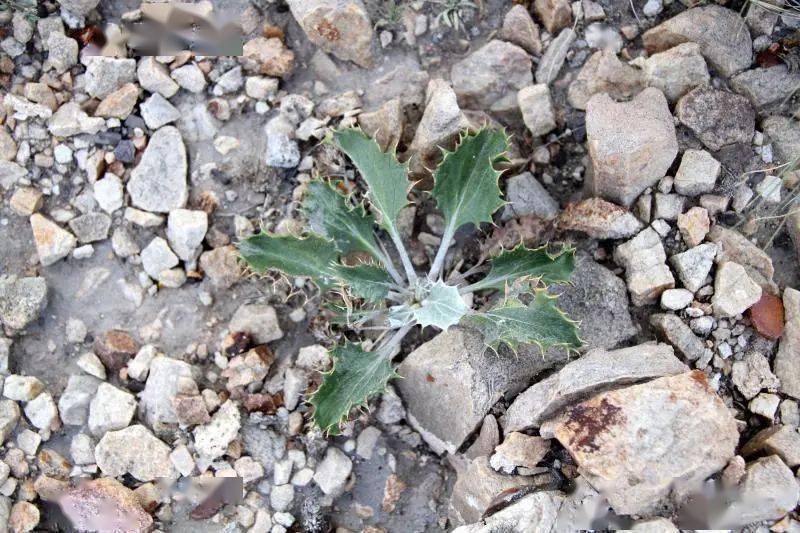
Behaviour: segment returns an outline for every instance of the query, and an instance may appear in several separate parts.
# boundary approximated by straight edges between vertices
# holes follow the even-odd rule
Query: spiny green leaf
[[[345,254],[355,251],[364,251],[370,253],[376,260],[380,260],[381,254],[377,245],[374,234],[375,222],[374,217],[367,213],[362,206],[350,206],[347,198],[335,190],[333,186],[320,180],[314,180],[307,185],[307,194],[302,206],[313,231],[332,239],[341,253]]]
[[[314,407],[314,422],[325,432],[332,435],[338,434],[340,425],[346,418],[353,407],[364,405],[371,396],[384,390],[388,381],[396,375],[389,358],[374,352],[366,352],[357,344],[347,343],[330,351],[334,361],[332,371],[324,375],[322,384],[309,400]]]
[[[375,208],[383,214],[381,225],[387,229],[395,226],[399,212],[408,204],[408,193],[410,186],[407,176],[407,170],[405,166],[399,163],[393,153],[382,152],[376,142],[359,129],[349,128],[334,132],[333,136],[338,145],[354,163],[369,187],[368,197]]]
[[[445,226],[454,230],[465,224],[470,223],[477,225],[482,222],[491,222],[492,214],[504,204],[498,182],[501,172],[494,169],[494,165],[502,160],[508,148],[508,141],[504,132],[485,129],[475,134],[470,134],[464,137],[454,152],[447,152],[435,173],[432,194],[445,218]]]
[[[577,325],[555,306],[556,297],[548,295],[545,290],[537,290],[532,302],[527,306],[517,299],[509,300],[492,310],[468,316],[465,323],[474,327],[483,333],[486,344],[496,349],[503,343],[515,350],[521,344],[536,344],[544,351],[553,346],[563,346],[569,348],[577,348],[581,346]]]
[[[387,296],[392,281],[385,269],[379,266],[366,264],[352,266],[336,265],[335,268],[336,275],[348,285],[353,294],[361,298],[371,301],[379,301]]]
[[[445,330],[451,326],[457,324],[469,309],[461,296],[457,287],[446,284],[440,280],[430,285],[430,291],[418,307],[413,307],[413,316],[422,327],[432,325]]]
[[[263,272],[269,269],[276,269],[292,276],[306,276],[311,277],[326,284],[336,275],[334,264],[339,254],[333,242],[312,234],[303,239],[292,236],[274,235],[262,232],[240,242],[238,246],[240,253],[251,268],[258,272]]]
[[[501,289],[508,282],[512,282],[520,278],[539,278],[546,284],[568,282],[574,268],[574,249],[566,249],[555,255],[550,255],[547,251],[545,246],[534,249],[528,249],[521,244],[511,250],[504,250],[491,260],[491,267],[489,273],[481,280],[469,286],[467,290],[474,291],[485,289]]]

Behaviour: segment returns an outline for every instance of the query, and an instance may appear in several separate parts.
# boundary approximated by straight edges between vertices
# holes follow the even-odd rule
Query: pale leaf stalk
[[[374,351],[381,357],[391,358],[393,350],[400,344],[405,337],[416,324],[416,321],[411,321],[400,328],[387,340],[385,342]]]
[[[397,285],[401,286],[405,283],[396,268],[388,253],[385,253],[385,249],[381,251],[376,250],[372,252],[381,260],[387,271]]]
[[[446,255],[451,245],[456,228],[454,223],[452,221],[446,228],[442,237],[442,241],[441,242],[430,271],[427,278],[431,281],[435,281],[438,277],[443,267]]]
[[[387,226],[387,230],[397,250],[410,285],[413,285],[417,280],[417,276],[407,251],[397,230],[393,224]]]

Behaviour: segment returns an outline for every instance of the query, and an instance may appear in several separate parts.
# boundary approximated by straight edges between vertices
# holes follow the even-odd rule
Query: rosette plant
[[[257,272],[276,270],[290,276],[310,277],[323,293],[336,291],[347,303],[347,325],[355,329],[366,327],[383,330],[370,347],[347,341],[331,349],[333,365],[310,400],[317,426],[333,435],[354,407],[363,406],[372,395],[382,392],[396,373],[392,362],[404,337],[416,326],[445,330],[459,323],[482,331],[487,348],[496,348],[505,343],[514,351],[520,344],[536,344],[542,351],[556,345],[574,349],[581,345],[576,324],[554,305],[556,298],[546,292],[546,284],[568,282],[574,266],[574,250],[564,249],[552,255],[545,248],[529,249],[520,244],[457,276],[443,277],[446,256],[457,230],[467,224],[491,223],[493,214],[505,204],[498,182],[501,172],[496,166],[507,161],[508,138],[504,132],[486,129],[463,135],[455,151],[443,153],[443,159],[433,173],[434,185],[430,193],[445,219],[441,243],[426,273],[416,271],[398,230],[398,217],[408,204],[411,187],[406,166],[398,161],[393,151],[383,152],[377,143],[357,128],[335,131],[329,139],[349,157],[366,186],[365,200],[359,203],[338,191],[337,183],[320,179],[309,182],[301,208],[309,226],[303,236],[279,235],[262,232],[239,242],[239,252],[251,269]],[[497,298],[489,298],[481,311],[470,309],[468,294],[502,291]]]

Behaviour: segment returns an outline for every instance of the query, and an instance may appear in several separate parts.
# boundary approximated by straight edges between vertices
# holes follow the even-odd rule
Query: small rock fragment
[[[333,446],[329,446],[322,461],[318,465],[313,478],[324,494],[334,497],[339,496],[344,490],[347,480],[352,472],[352,461],[340,450]]]
[[[739,315],[761,299],[762,288],[749,277],[745,268],[738,264],[731,261],[721,264],[717,271],[714,295],[712,299],[715,314],[719,316],[728,317]]]
[[[30,222],[36,247],[40,262],[44,266],[48,266],[53,264],[70,254],[77,244],[77,240],[74,235],[60,227],[52,221],[37,213],[30,216]]]

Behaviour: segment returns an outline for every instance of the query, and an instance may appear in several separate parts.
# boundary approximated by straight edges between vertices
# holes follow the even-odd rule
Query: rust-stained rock
[[[95,354],[100,358],[106,368],[112,371],[117,371],[127,364],[128,360],[136,354],[139,348],[138,344],[129,333],[123,330],[113,329],[105,332],[96,339],[93,346]]]
[[[749,312],[752,323],[757,332],[764,337],[771,340],[776,340],[780,338],[783,332],[784,326],[784,310],[782,300],[774,295],[764,291],[761,296],[760,300],[749,309]]]
[[[294,53],[286,47],[280,39],[274,38],[257,37],[243,44],[243,63],[245,68],[250,72],[264,74],[270,76],[282,77],[286,76],[292,72],[294,64]]]
[[[292,14],[306,34],[309,40],[317,46],[343,60],[349,60],[365,68],[371,68],[374,62],[373,45],[374,29],[362,0],[288,0],[288,4]]]
[[[559,230],[576,231],[584,233],[594,239],[619,239],[634,236],[642,227],[642,223],[627,209],[599,198],[591,198],[578,202],[568,204],[558,218],[556,223]]]
[[[700,487],[706,478],[722,469],[734,454],[739,437],[735,418],[709,384],[705,374],[699,371],[692,371],[613,391],[599,394],[589,400],[571,407],[560,416],[542,426],[540,434],[544,437],[555,436],[576,460],[580,471],[594,487],[606,497],[615,511],[620,514],[642,514],[653,510],[671,498],[680,502]]]
[[[688,367],[675,357],[672,347],[665,344],[643,344],[643,345],[610,351],[602,350],[594,350],[564,366],[560,371],[534,384],[516,398],[507,411],[501,422],[505,432],[520,431],[539,426],[545,420],[557,414],[567,406],[608,388],[622,386],[642,380],[685,372]]]
[[[76,530],[85,531],[108,531],[145,532],[150,530],[153,521],[151,516],[143,510],[134,492],[112,478],[99,478],[82,484],[68,491],[59,501],[59,505]]]

